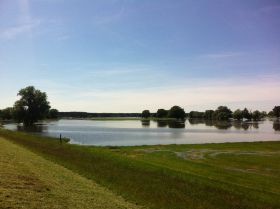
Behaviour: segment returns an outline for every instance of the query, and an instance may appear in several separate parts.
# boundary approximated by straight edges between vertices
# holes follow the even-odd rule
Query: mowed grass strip
[[[220,163],[218,167],[213,166],[214,161],[207,161],[201,162],[201,159],[188,161],[180,158],[173,153],[162,154],[154,153],[153,152],[144,154],[138,149],[154,149],[158,146],[129,147],[125,148],[111,147],[104,148],[100,147],[82,146],[67,144],[61,144],[56,140],[52,138],[34,136],[28,134],[4,130],[0,130],[0,135],[25,146],[37,153],[74,171],[105,186],[133,202],[153,208],[186,208],[196,209],[200,208],[215,209],[237,209],[235,208],[243,209],[279,209],[280,203],[280,196],[277,189],[267,189],[269,185],[273,185],[273,180],[269,176],[264,180],[269,183],[264,187],[256,185],[264,183],[263,179],[255,178],[255,185],[249,184],[243,182],[239,179],[243,177],[246,179],[246,173],[236,175],[237,170],[233,176],[228,172],[226,163]],[[188,149],[209,149],[218,145],[205,145],[204,147],[193,145],[178,145],[174,146],[159,146],[161,150],[174,148],[173,152]],[[271,142],[260,144],[256,144],[254,148],[269,151],[270,149],[264,149],[267,145],[272,146],[277,146],[275,150],[279,149],[279,145],[274,144],[270,145]],[[242,149],[243,143],[231,144],[236,150]],[[219,146],[215,148],[222,150],[224,145]],[[256,165],[260,162],[252,160]],[[280,177],[274,176],[274,180]],[[243,167],[248,162],[245,161]],[[279,165],[274,168],[278,169]]]
[[[138,207],[125,201],[124,199],[114,194],[108,190],[85,178],[63,167],[45,159],[27,150],[1,137],[0,138],[0,208],[26,208],[31,209],[46,208],[50,209],[71,208],[75,209],[92,208],[122,208],[138,208]]]

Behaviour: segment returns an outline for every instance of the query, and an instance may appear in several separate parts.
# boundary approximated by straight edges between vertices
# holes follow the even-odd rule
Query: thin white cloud
[[[239,52],[224,52],[220,53],[213,53],[202,55],[202,57],[207,58],[215,58],[213,59],[226,58],[235,57],[243,55],[243,53]]]
[[[41,24],[41,20],[40,19],[32,18],[30,12],[30,4],[29,0],[19,0],[18,3],[19,8],[18,15],[18,21],[12,25],[4,27],[5,28],[0,28],[0,38],[5,39],[13,39],[21,35],[26,34],[31,34],[33,29],[37,27]]]
[[[127,74],[133,75],[141,73],[148,72],[148,69],[142,68],[114,68],[116,69],[111,69],[95,70],[91,72],[90,72],[88,76],[120,76],[129,75]]]
[[[13,39],[20,35],[25,34],[31,32],[34,28],[39,26],[41,22],[40,20],[34,20],[34,21],[27,23],[21,24],[14,26],[8,27],[4,29],[0,29],[0,38],[7,39]]]

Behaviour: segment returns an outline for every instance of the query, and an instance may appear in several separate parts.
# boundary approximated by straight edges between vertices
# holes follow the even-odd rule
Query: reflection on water
[[[180,121],[168,121],[168,127],[171,128],[185,128],[185,123]]]
[[[212,120],[194,119],[189,119],[189,122],[191,125],[204,124],[207,126],[209,126],[214,127],[218,129],[225,130],[229,129],[233,127],[238,130],[242,129],[244,130],[253,129],[251,128],[258,129],[259,127],[259,122],[255,122],[249,121],[251,122],[235,121],[218,121]]]
[[[97,145],[109,145],[113,146],[136,145],[169,144],[211,143],[246,141],[255,141],[280,140],[280,122],[278,121],[245,122],[231,121],[233,122],[222,121],[188,120],[184,122],[172,121],[149,121],[151,120],[133,121],[129,120],[125,121],[104,121],[82,120],[58,120],[56,121],[46,121],[33,127],[28,128],[15,124],[8,124],[4,125],[5,128],[13,130],[25,131],[50,136],[59,137],[60,133],[64,137],[71,139],[70,143]]]
[[[168,126],[168,122],[166,121],[157,121],[157,127],[162,128],[164,128]]]
[[[276,131],[280,131],[280,121],[278,120],[277,120],[273,122],[273,129]]]
[[[150,125],[150,120],[142,120],[141,122],[143,127],[149,127]]]
[[[17,130],[20,131],[31,132],[38,133],[42,133],[44,130],[45,128],[47,131],[48,127],[47,126],[41,125],[36,125],[25,127],[27,126],[17,125]]]
[[[164,128],[168,126],[170,128],[185,128],[185,122],[179,121],[168,121],[160,120],[158,121],[152,121],[156,123],[157,123],[157,127],[160,128]],[[149,127],[151,125],[151,121],[149,120],[142,120],[141,123],[143,127]]]

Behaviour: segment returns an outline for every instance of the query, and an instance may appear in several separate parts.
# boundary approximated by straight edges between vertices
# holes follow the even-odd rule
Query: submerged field
[[[34,136],[22,133],[0,130],[0,136],[23,146],[37,154],[30,155],[32,159],[42,155],[48,162],[60,167],[62,165],[80,178],[86,177],[90,182],[97,182],[100,188],[105,187],[113,192],[116,196],[120,195],[129,202],[151,208],[205,208],[209,209],[230,208],[258,209],[280,208],[280,142],[263,142],[185,145],[146,146],[126,147],[101,147],[72,145],[64,143],[60,144],[58,140],[50,138]],[[75,184],[76,180],[72,179],[61,188]],[[1,151],[1,155],[5,156],[9,148],[7,147]],[[5,196],[1,195],[0,206],[5,202]],[[40,170],[48,169],[47,165],[41,165]],[[32,201],[37,201],[39,197],[30,196]],[[95,187],[90,188],[86,187],[88,191],[96,191]],[[18,192],[16,196],[20,198],[22,193]],[[50,209],[54,205],[50,202]],[[72,195],[76,195],[74,190]]]

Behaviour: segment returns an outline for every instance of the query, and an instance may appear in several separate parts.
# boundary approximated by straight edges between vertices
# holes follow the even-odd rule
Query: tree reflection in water
[[[150,125],[150,120],[142,120],[141,122],[143,127],[149,127]]]
[[[185,128],[185,122],[183,121],[168,121],[160,120],[155,122],[157,122],[157,127],[162,127],[177,128]]]
[[[48,126],[40,125],[36,124],[38,125],[27,126],[19,125],[17,125],[17,130],[19,131],[30,132],[37,133],[41,133],[48,128]]]
[[[157,127],[167,127],[168,123],[167,121],[160,120],[155,122],[157,122]]]
[[[273,129],[276,131],[280,131],[280,120],[275,120],[273,123]]]
[[[218,129],[226,130],[232,127],[232,124],[230,122],[226,121],[216,121],[214,124],[214,126]]]
[[[171,128],[185,128],[185,122],[179,121],[168,121],[168,127]]]
[[[213,126],[217,128],[217,129],[224,130],[231,129],[229,128],[233,127],[238,130],[244,129],[242,130],[247,130],[250,128],[258,129],[259,127],[259,123],[257,122],[252,122],[252,123],[240,121],[220,121],[212,120],[194,119],[189,119],[189,122],[191,125],[204,124],[207,126]]]
[[[259,123],[255,122],[252,124],[253,128],[258,129],[259,129]]]

